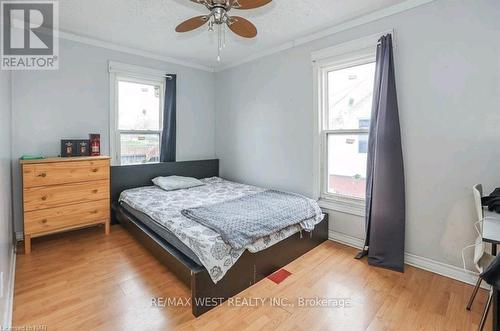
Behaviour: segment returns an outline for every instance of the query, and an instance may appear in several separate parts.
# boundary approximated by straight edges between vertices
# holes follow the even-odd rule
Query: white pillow
[[[166,177],[155,177],[152,181],[155,185],[167,191],[183,189],[205,185],[204,183],[199,180],[195,178],[190,177],[174,176],[170,176]]]

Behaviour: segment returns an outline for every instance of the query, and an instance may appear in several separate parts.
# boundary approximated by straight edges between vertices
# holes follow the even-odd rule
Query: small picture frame
[[[76,150],[75,141],[73,140],[72,140],[65,139],[61,140],[61,157],[71,157],[76,156]]]
[[[89,156],[90,154],[90,141],[88,140],[77,140],[77,152],[78,156]]]
[[[89,142],[90,150],[89,155],[92,156],[100,156],[100,134],[89,134]]]

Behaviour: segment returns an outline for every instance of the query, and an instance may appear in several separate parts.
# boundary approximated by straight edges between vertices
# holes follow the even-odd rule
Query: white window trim
[[[120,135],[124,133],[153,134],[160,134],[160,147],[161,149],[162,130],[118,130],[118,81],[126,81],[139,83],[160,85],[160,124],[162,127],[163,121],[165,90],[165,80],[168,75],[164,72],[159,70],[143,67],[110,61],[109,66],[110,100],[110,125],[109,129],[110,145],[110,154],[112,158],[111,164],[115,166],[121,165]]]
[[[313,66],[314,79],[313,84],[314,96],[314,134],[313,159],[314,169],[313,176],[315,197],[322,208],[354,215],[364,217],[365,213],[365,199],[363,199],[336,194],[328,193],[325,184],[327,146],[326,141],[328,131],[323,130],[327,107],[323,93],[326,80],[327,72],[333,70],[337,70],[374,61],[376,57],[377,43],[381,36],[390,33],[394,36],[394,30],[389,30],[311,53],[311,58]],[[347,134],[360,133],[368,133],[368,130],[358,129],[354,130],[335,130],[335,133],[343,133]]]

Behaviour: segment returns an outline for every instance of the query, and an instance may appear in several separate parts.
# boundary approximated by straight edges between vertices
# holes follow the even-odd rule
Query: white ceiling
[[[259,33],[255,39],[249,40],[227,33],[227,46],[223,53],[222,63],[216,63],[217,43],[216,32],[208,32],[206,26],[184,34],[178,34],[174,30],[179,23],[190,17],[205,14],[207,9],[188,0],[63,0],[58,2],[60,7],[60,29],[63,31],[161,55],[213,67],[237,61],[248,56],[306,35],[405,1],[399,0],[275,0],[270,4],[259,9],[232,11],[233,15],[238,15],[249,19],[257,26]]]

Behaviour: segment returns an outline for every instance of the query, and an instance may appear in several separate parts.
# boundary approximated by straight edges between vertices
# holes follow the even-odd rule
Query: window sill
[[[327,198],[321,198],[318,202],[319,206],[324,209],[334,211],[340,212],[352,215],[361,217],[365,217],[365,200],[359,200],[342,197],[329,197]]]

